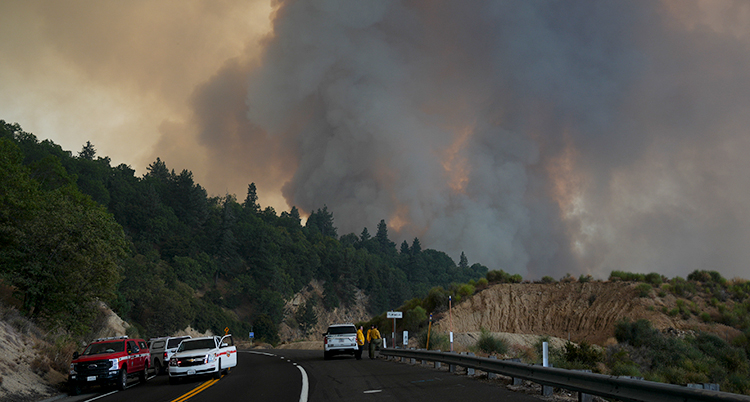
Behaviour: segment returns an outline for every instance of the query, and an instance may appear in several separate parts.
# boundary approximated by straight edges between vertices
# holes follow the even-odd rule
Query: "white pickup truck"
[[[182,378],[200,375],[212,375],[218,379],[224,373],[228,374],[230,369],[237,365],[237,351],[231,335],[220,337],[216,336],[187,339],[183,340],[175,353],[169,360],[168,372],[170,383],[176,383]]]

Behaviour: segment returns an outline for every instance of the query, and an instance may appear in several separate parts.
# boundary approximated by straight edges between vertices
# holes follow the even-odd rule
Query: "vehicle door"
[[[133,373],[139,371],[142,367],[139,366],[138,356],[140,351],[135,341],[130,340],[126,342],[126,352],[128,356],[127,359],[127,369],[128,373]]]
[[[232,335],[226,335],[221,338],[220,345],[220,353],[222,360],[222,367],[235,367],[237,364],[237,353],[236,348],[234,344]]]
[[[140,358],[142,361],[143,367],[150,367],[151,365],[151,359],[150,352],[148,346],[144,340],[139,340],[138,343],[140,350]]]

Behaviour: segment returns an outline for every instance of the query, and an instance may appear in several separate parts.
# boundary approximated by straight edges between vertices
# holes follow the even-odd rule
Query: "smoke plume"
[[[390,238],[398,243],[418,237],[423,246],[448,252],[456,261],[462,251],[474,262],[530,278],[587,274],[604,279],[612,269],[685,276],[694,269],[712,269],[728,276],[747,276],[750,233],[750,135],[750,4],[742,0],[523,1],[334,0],[274,1],[265,33],[237,24],[239,2],[224,1],[218,9],[197,0],[180,21],[167,24],[173,44],[181,31],[196,20],[209,37],[193,32],[165,58],[158,41],[151,40],[150,60],[161,63],[162,69],[146,69],[132,62],[121,68],[111,60],[103,64],[95,54],[112,55],[113,38],[103,35],[93,54],[76,46],[81,35],[58,36],[96,80],[133,84],[120,70],[136,71],[137,86],[163,101],[159,127],[160,137],[147,163],[159,156],[171,167],[191,169],[210,192],[244,194],[249,182],[256,182],[262,204],[288,210],[293,205],[308,213],[327,204],[340,234],[374,231],[381,218],[387,220]],[[151,10],[153,21],[166,20],[173,10]],[[231,29],[205,22],[207,18],[232,20]],[[124,23],[106,25],[128,32]]]

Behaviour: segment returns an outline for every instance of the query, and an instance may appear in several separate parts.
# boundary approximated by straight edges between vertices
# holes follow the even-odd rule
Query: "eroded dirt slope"
[[[479,331],[480,327],[492,332],[503,332],[523,334],[549,335],[578,342],[585,340],[590,343],[603,345],[614,336],[615,323],[625,318],[632,320],[647,318],[656,328],[699,329],[720,333],[732,330],[716,323],[709,328],[695,319],[686,320],[678,316],[670,316],[662,312],[662,306],[672,307],[677,299],[671,295],[657,297],[654,290],[649,297],[638,297],[635,283],[623,282],[571,282],[551,284],[500,284],[492,286],[453,306],[452,315],[453,331],[458,333]],[[450,331],[451,317],[446,313],[436,324],[439,330]]]

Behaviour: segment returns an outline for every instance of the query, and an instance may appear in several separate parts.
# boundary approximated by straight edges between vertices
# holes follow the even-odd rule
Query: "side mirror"
[[[78,351],[75,351],[73,354],[73,359],[77,359],[80,355],[79,355]]]
[[[224,341],[221,345],[222,349],[224,347],[228,347],[229,345],[225,342]]]

